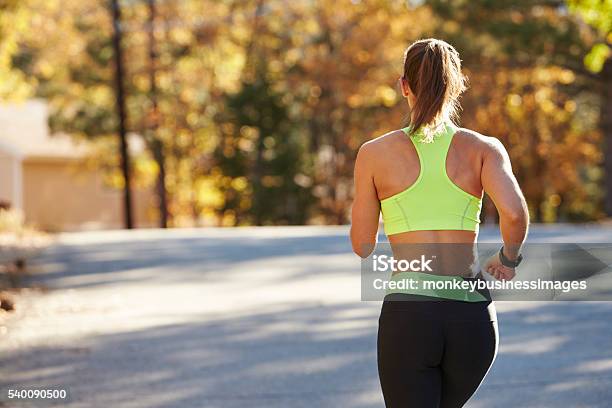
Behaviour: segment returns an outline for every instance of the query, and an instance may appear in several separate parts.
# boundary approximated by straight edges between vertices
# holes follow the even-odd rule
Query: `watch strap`
[[[509,268],[514,268],[518,267],[521,262],[523,258],[522,254],[519,254],[516,260],[514,261],[511,260],[504,255],[503,251],[504,247],[502,246],[500,249],[499,253],[499,257],[501,264]]]

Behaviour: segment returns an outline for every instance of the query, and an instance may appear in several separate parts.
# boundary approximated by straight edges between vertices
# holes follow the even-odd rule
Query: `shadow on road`
[[[0,364],[14,373],[9,381],[3,379],[3,386],[33,387],[62,385],[68,387],[75,401],[90,402],[93,406],[202,407],[312,407],[381,407],[375,353],[377,309],[370,304],[313,305],[278,307],[240,317],[215,319],[91,337],[69,347],[29,349],[0,359]],[[611,305],[603,303],[534,303],[499,314],[501,333],[500,353],[493,369],[469,407],[533,407],[582,406],[602,407],[610,401],[612,378],[612,350],[609,346]]]
[[[243,264],[258,262],[263,265],[268,259],[339,255],[348,255],[351,250],[346,234],[340,233],[336,235],[284,238],[223,238],[196,237],[167,240],[133,241],[127,240],[81,247],[58,245],[36,260],[34,268],[41,271],[31,276],[30,283],[51,287],[58,289],[87,287],[124,282],[137,283],[142,280],[150,281],[149,274],[144,278],[132,276],[130,272],[146,269],[160,270],[158,279],[168,282],[179,280],[183,282],[190,280],[199,281],[219,277],[219,272],[225,270],[230,266],[238,268]],[[63,282],[63,277],[97,275],[93,278],[81,283]],[[312,268],[306,271],[312,274],[329,272],[321,269]],[[303,275],[301,270],[295,274],[285,274],[284,278],[289,279]],[[359,269],[359,262],[355,258],[355,268]],[[174,270],[181,273],[167,273]]]

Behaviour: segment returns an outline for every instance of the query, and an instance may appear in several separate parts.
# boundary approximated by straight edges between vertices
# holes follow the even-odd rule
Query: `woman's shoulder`
[[[392,149],[403,143],[407,142],[406,134],[400,129],[391,131],[367,141],[362,144],[359,150],[361,152],[364,154],[370,154],[381,153],[387,150]]]
[[[384,164],[389,158],[394,157],[401,148],[402,140],[406,142],[405,134],[400,130],[395,130],[374,138],[363,143],[360,147],[356,157],[356,167],[363,169],[368,169],[369,172],[374,173],[380,170],[380,166]]]
[[[456,139],[458,137],[462,142],[467,143],[471,145],[476,148],[480,149],[484,151],[497,151],[503,149],[503,145],[499,139],[495,137],[482,134],[474,130],[466,128],[458,128],[455,134]]]

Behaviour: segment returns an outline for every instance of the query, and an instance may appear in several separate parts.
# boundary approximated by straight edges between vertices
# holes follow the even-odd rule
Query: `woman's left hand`
[[[514,268],[510,268],[502,264],[498,253],[496,253],[488,258],[484,264],[482,270],[488,273],[492,276],[499,280],[511,280],[515,277],[516,273]]]

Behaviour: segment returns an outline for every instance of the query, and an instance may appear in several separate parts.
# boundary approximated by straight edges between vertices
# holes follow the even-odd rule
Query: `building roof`
[[[78,144],[69,135],[61,134],[50,135],[48,124],[48,110],[45,101],[36,99],[18,103],[0,104],[0,150],[6,155],[18,156],[26,159],[31,158],[78,158],[83,156],[87,153],[88,149],[85,143]]]

